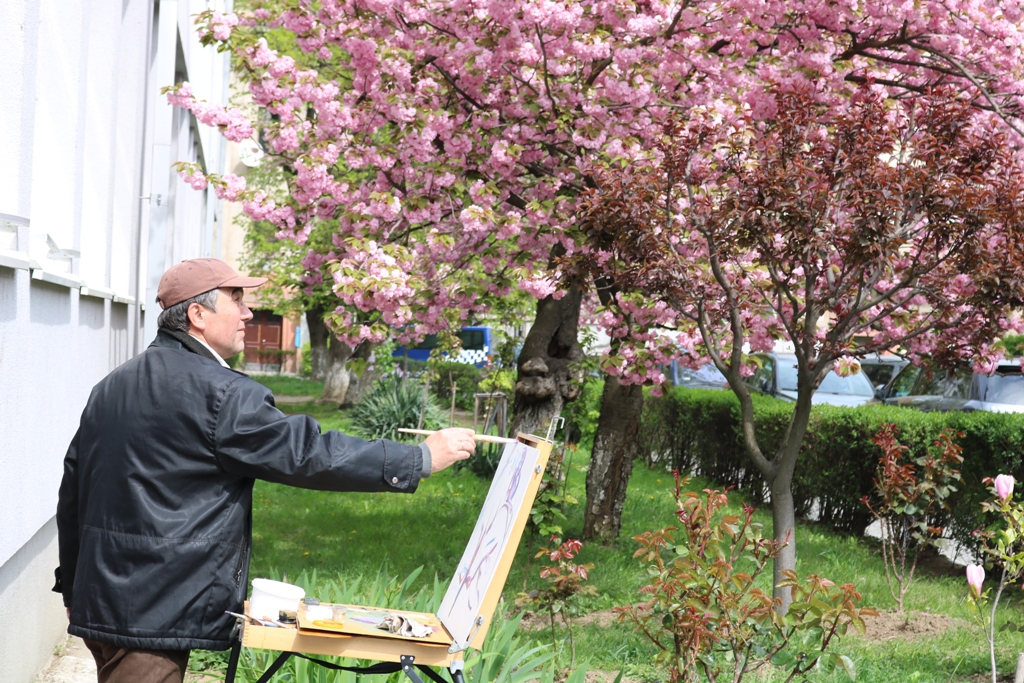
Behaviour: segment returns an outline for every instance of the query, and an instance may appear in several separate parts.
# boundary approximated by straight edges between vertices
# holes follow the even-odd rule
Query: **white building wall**
[[[222,172],[222,143],[211,131],[200,132],[188,113],[170,108],[158,89],[179,79],[198,80],[197,95],[214,102],[224,101],[225,56],[197,45],[191,16],[209,7],[225,10],[225,1],[185,0],[2,0],[0,8],[0,148],[0,487],[0,623],[12,625],[0,639],[0,682],[31,682],[64,634],[67,625],[60,596],[50,591],[57,555],[54,517],[64,455],[92,386],[115,367],[143,349],[155,334],[155,284],[167,266],[186,258],[220,255],[213,233],[220,206],[212,192],[195,192],[179,181],[170,163],[200,159],[209,171]]]

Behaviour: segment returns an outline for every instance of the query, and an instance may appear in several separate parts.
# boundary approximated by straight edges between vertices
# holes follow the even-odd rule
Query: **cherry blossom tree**
[[[814,89],[786,85],[767,89],[776,107],[770,119],[723,122],[708,110],[691,110],[668,124],[650,165],[607,172],[580,207],[582,241],[587,240],[589,257],[562,264],[573,279],[582,268],[614,281],[624,293],[622,309],[638,296],[671,308],[673,323],[689,341],[692,366],[712,361],[724,374],[740,402],[743,445],[770,490],[775,539],[787,544],[775,563],[776,585],[795,564],[793,475],[809,420],[814,390],[828,371],[849,372],[856,358],[898,347],[915,359],[929,358],[943,364],[972,363],[984,371],[1003,354],[991,345],[1005,332],[1022,328],[1012,311],[1024,305],[1024,165],[1011,133],[949,88],[909,100],[887,101],[884,87],[862,85],[840,109]],[[741,378],[752,371],[746,351],[771,351],[776,340],[791,341],[796,355],[798,394],[789,426],[776,452],[766,452],[756,433],[751,391]],[[789,596],[775,592],[785,608]]]
[[[261,291],[261,301],[271,306],[276,312],[305,315],[309,332],[311,378],[325,383],[319,401],[340,404],[346,404],[351,377],[347,364],[355,355],[367,355],[372,345],[367,343],[355,348],[334,336],[329,327],[329,318],[342,303],[333,290],[333,281],[329,268],[333,254],[332,237],[335,233],[329,221],[317,222],[304,244],[299,245],[294,240],[277,238],[277,228],[269,223],[250,220],[247,226],[243,265],[252,273],[266,274],[271,283]]]
[[[809,0],[779,2],[666,0],[253,0],[253,10],[236,15],[200,14],[204,42],[232,51],[255,102],[269,117],[261,124],[270,155],[297,169],[284,202],[257,191],[238,191],[248,215],[277,224],[280,234],[302,242],[317,219],[338,219],[334,288],[341,300],[372,316],[367,323],[340,309],[334,323],[350,340],[377,339],[398,327],[411,337],[454,326],[494,305],[517,287],[538,297],[537,317],[520,359],[513,429],[533,431],[576,395],[571,371],[581,354],[576,336],[579,300],[595,281],[576,280],[559,290],[550,275],[553,264],[582,252],[573,230],[583,193],[603,183],[602,167],[628,168],[647,159],[672,113],[701,107],[726,123],[773,117],[779,105],[769,83],[810,84],[840,107],[860,83],[875,83],[891,98],[920,97],[937,85],[954,84],[973,105],[1017,129],[1022,100],[1020,8],[1015,0],[972,0],[953,7],[935,2],[897,4],[884,0],[843,3]],[[601,401],[609,409],[599,428],[588,489],[587,526],[591,536],[614,537],[636,441],[621,437],[611,410],[639,410],[639,383],[660,381],[657,362],[669,345],[650,336],[644,320],[664,314],[602,279],[597,287],[611,298],[603,316],[617,341],[605,367],[617,370]],[[235,139],[252,133],[244,115],[196,101],[185,83],[170,89],[169,99]],[[300,59],[272,50],[266,36],[289,31],[303,52]],[[213,178],[227,190],[237,189],[237,179]],[[200,170],[183,168],[184,175],[207,182]],[[366,173],[365,182],[349,181],[352,170]]]

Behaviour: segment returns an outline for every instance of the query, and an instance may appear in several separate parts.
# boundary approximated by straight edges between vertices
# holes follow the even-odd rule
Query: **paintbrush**
[[[517,443],[516,439],[474,433],[473,437],[475,441],[489,443],[496,443],[500,444],[511,443]],[[429,430],[406,428],[399,428],[397,431],[401,433],[420,435],[430,435],[435,433],[435,430]]]

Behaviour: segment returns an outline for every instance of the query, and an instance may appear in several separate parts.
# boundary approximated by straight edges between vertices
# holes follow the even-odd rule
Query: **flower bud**
[[[1002,474],[996,477],[994,484],[997,495],[1001,501],[1005,502],[1012,494],[1015,482],[1014,476]]]
[[[983,567],[979,565],[969,564],[966,568],[967,581],[971,589],[972,594],[975,598],[980,597],[982,586],[985,576],[985,572]]]

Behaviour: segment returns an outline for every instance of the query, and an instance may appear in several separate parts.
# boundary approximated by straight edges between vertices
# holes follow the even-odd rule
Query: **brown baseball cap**
[[[252,288],[261,286],[266,282],[267,278],[241,276],[225,262],[212,258],[198,258],[183,261],[169,268],[162,277],[158,286],[157,301],[163,309],[204,293],[221,287],[236,288]]]

